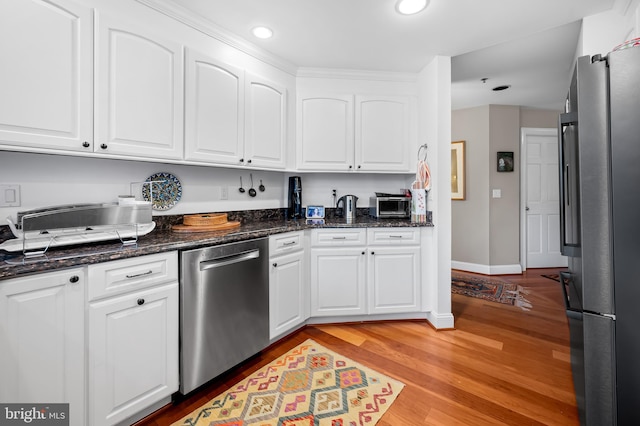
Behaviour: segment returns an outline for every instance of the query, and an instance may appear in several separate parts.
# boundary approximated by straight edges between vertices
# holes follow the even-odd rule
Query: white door
[[[182,45],[174,41],[164,39],[142,28],[101,12],[97,17],[96,46],[96,111],[95,118],[96,152],[158,158],[183,159],[183,58]]]
[[[296,124],[297,128],[297,165],[300,170],[342,171],[353,171],[354,157],[354,125],[353,96],[349,95],[315,94],[301,94],[298,99]]]
[[[368,271],[368,298],[369,314],[408,312],[416,312],[420,310],[420,246],[410,247],[381,247],[369,248]]]
[[[209,57],[188,48],[186,55],[185,132],[185,159],[189,160],[227,164],[240,165],[244,150],[244,70]]]
[[[0,2],[0,143],[20,146],[72,151],[93,151],[93,137],[92,12],[91,8],[77,2],[65,0],[46,1],[30,1],[15,0]]]
[[[405,172],[409,171],[409,134],[410,130],[409,101],[408,97],[374,96],[357,95],[356,100],[355,127],[355,169],[362,171],[390,171]]]
[[[5,403],[69,403],[71,426],[85,425],[84,372],[84,312],[85,308],[84,293],[86,282],[84,269],[70,269],[8,280],[0,282],[0,402]]]
[[[269,312],[270,338],[273,338],[290,330],[301,323],[306,319],[304,305],[304,290],[306,283],[304,279],[304,251],[293,253],[273,258],[270,270],[269,291]]]
[[[559,184],[558,165],[558,142],[556,129],[542,129],[522,128],[522,217],[522,255],[523,268],[562,267],[567,266],[567,258],[561,255],[560,248]]]
[[[357,315],[366,314],[365,297],[366,272],[365,265],[365,248],[342,248],[312,249],[311,254],[311,316]]]
[[[277,169],[285,169],[285,162],[286,130],[285,124],[286,110],[286,90],[282,87],[267,81],[255,75],[248,73],[246,78],[245,153],[245,163],[252,166]]]
[[[111,425],[120,422],[177,391],[179,386],[178,299],[178,283],[173,283],[95,302],[89,305],[89,425]]]

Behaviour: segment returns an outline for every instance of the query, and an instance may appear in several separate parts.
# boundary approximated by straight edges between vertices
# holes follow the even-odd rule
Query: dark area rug
[[[524,310],[528,310],[532,307],[531,303],[522,295],[528,294],[527,290],[520,286],[495,277],[477,275],[456,271],[452,271],[452,278],[451,293],[478,298],[493,302],[516,306]]]

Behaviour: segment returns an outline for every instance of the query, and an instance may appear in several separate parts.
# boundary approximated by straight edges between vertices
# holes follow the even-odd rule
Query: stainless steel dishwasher
[[[180,293],[180,345],[180,393],[186,394],[262,350],[269,344],[268,240],[264,238],[181,252]]]

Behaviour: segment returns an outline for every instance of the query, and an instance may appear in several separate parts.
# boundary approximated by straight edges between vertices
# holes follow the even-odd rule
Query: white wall
[[[369,207],[369,198],[376,192],[397,192],[402,188],[407,188],[413,179],[412,175],[289,173],[273,171],[254,171],[216,167],[193,166],[133,161],[0,151],[0,184],[20,184],[21,207],[0,207],[0,224],[4,223],[7,216],[15,217],[18,211],[63,204],[115,202],[118,195],[132,194],[141,197],[141,185],[130,183],[145,181],[152,173],[167,172],[174,174],[181,182],[183,189],[182,199],[172,209],[165,211],[154,211],[154,215],[167,215],[286,207],[286,190],[289,175],[302,176],[304,205],[315,204],[333,207],[331,189],[337,189],[338,196],[352,194],[360,197],[357,207]],[[253,174],[254,187],[258,187],[261,179],[266,188],[265,192],[258,192],[254,198],[238,191],[241,176],[245,189],[250,187],[250,173]],[[228,188],[228,200],[220,200],[221,188]]]
[[[419,143],[427,143],[429,163],[432,175],[432,188],[430,192],[428,202],[433,214],[435,226],[423,241],[422,250],[422,261],[423,273],[430,282],[436,282],[437,286],[430,286],[432,293],[424,295],[423,304],[430,307],[429,321],[439,328],[451,328],[454,324],[454,319],[451,313],[451,185],[450,173],[451,167],[450,161],[451,123],[451,58],[438,56],[421,71],[418,79],[419,107]]]
[[[618,45],[623,42],[640,36],[640,0],[617,0],[612,10],[584,18],[583,23],[581,36],[577,50],[577,56],[602,54],[604,56]]]

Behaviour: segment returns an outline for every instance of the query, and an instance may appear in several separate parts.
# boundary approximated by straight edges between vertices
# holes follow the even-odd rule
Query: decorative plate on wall
[[[181,198],[182,194],[182,185],[178,178],[172,174],[166,172],[154,173],[146,179],[146,182],[153,182],[149,184],[143,184],[142,189],[143,200],[152,202],[152,209],[157,210],[168,210],[175,206]]]

